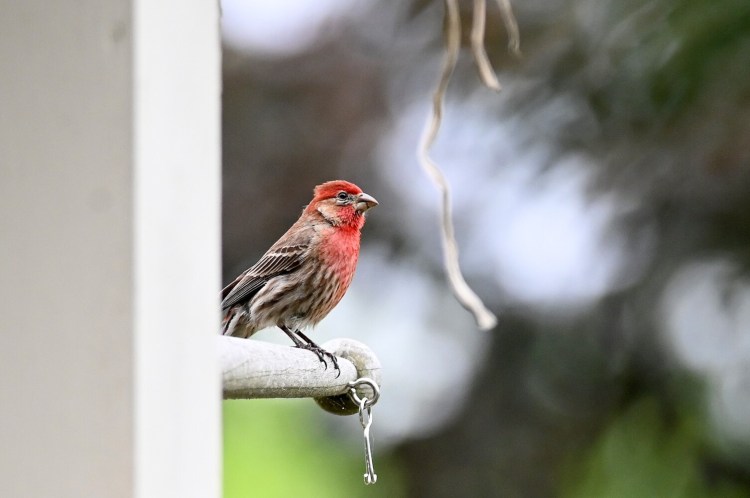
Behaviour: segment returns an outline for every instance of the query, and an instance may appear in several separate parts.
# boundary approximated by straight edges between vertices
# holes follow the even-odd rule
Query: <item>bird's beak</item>
[[[377,200],[373,197],[365,193],[363,193],[358,195],[357,201],[355,205],[356,210],[360,212],[364,212],[373,207],[377,206],[378,204]]]

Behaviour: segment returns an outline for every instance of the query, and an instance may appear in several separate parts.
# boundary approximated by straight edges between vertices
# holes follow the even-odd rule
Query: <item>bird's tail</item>
[[[245,323],[242,319],[245,313],[241,310],[236,308],[231,308],[226,311],[222,320],[221,329],[222,335],[241,337],[246,338],[250,335]]]

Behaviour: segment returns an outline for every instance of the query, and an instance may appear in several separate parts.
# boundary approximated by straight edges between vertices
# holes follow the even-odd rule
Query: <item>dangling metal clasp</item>
[[[370,432],[370,427],[372,423],[372,406],[379,400],[379,388],[376,382],[368,378],[361,378],[349,383],[350,391],[350,395],[359,408],[359,419],[364,431],[366,471],[364,475],[365,485],[373,484],[377,482],[377,476],[375,473],[373,465]],[[364,385],[368,386],[372,391],[372,399],[365,396],[360,397],[356,389]]]

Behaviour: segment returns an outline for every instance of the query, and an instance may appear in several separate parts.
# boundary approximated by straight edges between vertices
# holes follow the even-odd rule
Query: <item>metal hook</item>
[[[361,406],[362,402],[365,401],[365,407],[371,407],[379,400],[380,393],[378,384],[373,380],[367,377],[363,377],[348,383],[350,390],[350,395],[357,405]],[[369,386],[374,394],[371,399],[366,396],[360,398],[356,389],[364,385]]]
[[[372,406],[379,400],[379,387],[376,382],[371,379],[363,377],[349,383],[350,391],[350,395],[357,404],[359,409],[359,418],[362,426],[365,443],[365,451],[366,471],[364,475],[365,485],[373,484],[377,482],[377,475],[374,470],[372,455],[372,448],[370,432],[370,427],[372,423]],[[373,395],[372,400],[365,396],[360,397],[357,392],[357,388],[366,385],[371,388]]]

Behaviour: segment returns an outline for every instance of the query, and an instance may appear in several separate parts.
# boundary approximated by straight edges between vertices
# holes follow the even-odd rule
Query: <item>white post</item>
[[[220,383],[214,338],[218,321],[220,180],[219,133],[220,57],[217,2],[169,2],[142,0],[1,0],[0,25],[0,497],[218,497],[220,493]]]
[[[221,385],[215,339],[219,327],[220,253],[220,49],[218,1],[135,0],[134,28],[135,66],[135,247],[136,469],[137,497],[218,497],[220,489],[219,442]]]

